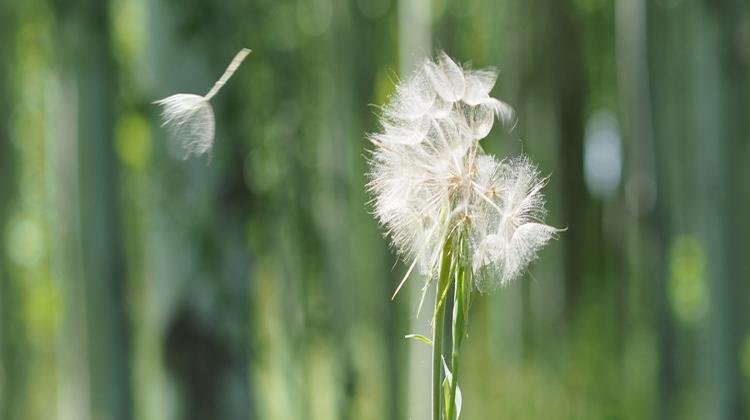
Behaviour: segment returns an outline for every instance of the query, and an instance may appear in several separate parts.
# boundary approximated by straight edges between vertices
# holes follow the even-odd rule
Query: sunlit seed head
[[[479,288],[485,290],[494,285],[505,284],[518,276],[536,256],[537,252],[558,230],[542,223],[546,212],[541,190],[546,182],[526,157],[502,161],[484,153],[479,142],[489,134],[496,118],[506,123],[512,119],[512,109],[505,103],[489,96],[496,79],[494,70],[465,70],[444,53],[440,53],[435,61],[428,61],[398,85],[394,94],[383,108],[381,119],[382,131],[368,136],[374,146],[371,154],[368,187],[373,197],[374,212],[399,255],[414,262],[424,274],[436,274],[442,248],[449,236],[467,234],[469,258]]]

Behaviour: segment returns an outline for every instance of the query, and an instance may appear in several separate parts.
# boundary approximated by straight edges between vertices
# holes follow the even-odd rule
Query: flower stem
[[[432,414],[433,420],[440,420],[441,414],[441,395],[442,349],[443,331],[444,327],[445,309],[444,293],[450,283],[451,261],[450,240],[446,240],[443,250],[439,276],[436,289],[434,319],[433,323],[432,364]]]
[[[450,389],[450,403],[447,410],[446,420],[452,420],[458,416],[456,400],[456,395],[458,387],[459,373],[459,358],[461,347],[465,333],[465,298],[466,272],[463,265],[459,265],[456,276],[454,290],[453,318],[452,333],[452,346],[451,363],[452,381]]]

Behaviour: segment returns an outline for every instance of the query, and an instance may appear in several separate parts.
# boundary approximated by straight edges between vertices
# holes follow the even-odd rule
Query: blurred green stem
[[[433,420],[440,420],[441,383],[442,359],[442,342],[444,325],[445,303],[444,297],[450,283],[451,259],[450,240],[447,239],[443,249],[442,258],[435,299],[435,308],[433,325],[432,368],[432,380],[433,390],[432,401],[433,407],[432,412],[433,416]]]

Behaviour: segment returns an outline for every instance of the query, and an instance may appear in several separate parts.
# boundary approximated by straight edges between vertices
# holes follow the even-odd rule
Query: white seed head
[[[444,53],[440,53],[436,61],[428,61],[398,85],[394,94],[384,107],[381,119],[382,131],[368,136],[375,147],[371,155],[368,187],[373,197],[374,212],[400,256],[413,261],[423,274],[434,275],[437,271],[441,252],[446,239],[457,232],[465,232],[468,238],[468,250],[476,286],[483,291],[508,282],[523,272],[539,250],[558,230],[543,223],[545,212],[541,190],[546,181],[525,157],[501,162],[482,151],[480,141],[488,135],[496,118],[506,123],[513,118],[512,109],[505,103],[489,96],[496,79],[494,70],[464,70]]]

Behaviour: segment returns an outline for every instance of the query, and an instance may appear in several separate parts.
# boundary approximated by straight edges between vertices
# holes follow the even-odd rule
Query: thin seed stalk
[[[435,308],[433,326],[432,355],[432,406],[432,414],[433,420],[440,420],[442,394],[441,396],[442,347],[445,311],[445,302],[443,298],[445,292],[450,284],[451,270],[451,256],[450,241],[448,238],[444,245],[435,299]]]

